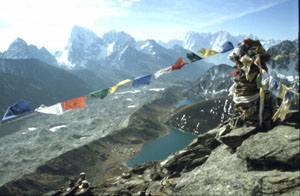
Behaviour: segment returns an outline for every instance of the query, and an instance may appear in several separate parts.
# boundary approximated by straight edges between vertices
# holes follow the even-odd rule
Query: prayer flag
[[[219,53],[219,52],[212,50],[204,48],[202,48],[197,52],[205,58],[207,58],[207,57],[215,55]]]
[[[69,100],[65,102],[63,102],[63,108],[67,110],[74,109],[78,109],[86,107],[85,101],[87,97],[88,96],[81,96],[83,97],[74,98],[76,99]]]
[[[158,71],[154,74],[154,78],[156,79],[162,75],[166,73],[168,73],[172,72],[172,66],[168,66],[170,67],[167,67]]]
[[[94,98],[101,98],[102,99],[107,96],[108,92],[109,92],[109,88],[107,88],[105,89],[93,92],[88,94],[88,97],[91,98],[91,97]]]
[[[61,105],[61,103],[58,103],[54,105],[48,107],[42,104],[42,105],[34,110],[37,112],[49,114],[52,114],[59,115],[63,114],[63,109]]]
[[[31,109],[30,109],[27,101],[23,100],[19,100],[18,102],[13,105],[9,106],[6,111],[2,119],[2,121],[3,121],[19,117],[20,116],[27,114],[31,112]]]
[[[132,85],[133,86],[146,85],[150,84],[150,80],[152,75],[150,74],[151,75],[146,75],[137,77],[133,80]]]
[[[277,61],[279,58],[284,57],[280,54],[276,55],[273,59],[273,60]]]
[[[287,89],[285,93],[284,100],[287,102],[291,102],[293,100],[294,94],[293,92]]]
[[[181,69],[185,64],[189,64],[187,62],[183,61],[183,57],[179,57],[176,61],[174,65],[172,67],[172,71],[179,69]]]
[[[279,82],[275,79],[273,80],[272,81],[272,82],[270,86],[270,87],[271,90],[275,90],[276,88],[276,91],[279,85]]]
[[[224,53],[234,49],[234,47],[232,43],[228,41],[226,42],[222,45],[222,49],[221,53]]]
[[[202,59],[204,59],[192,52],[189,53],[186,54],[186,55],[190,62],[192,63],[197,61]]]
[[[123,85],[132,81],[133,80],[127,79],[125,80],[124,80],[120,82],[116,85],[110,88],[110,90],[109,90],[112,95],[116,90],[118,87],[118,86]]]
[[[269,76],[269,74],[265,71],[263,71],[262,80],[266,80]]]

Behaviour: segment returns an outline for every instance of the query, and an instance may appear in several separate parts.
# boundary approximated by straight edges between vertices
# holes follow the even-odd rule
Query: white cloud
[[[229,14],[211,13],[210,12],[209,20],[205,20],[208,22],[206,23],[202,23],[197,27],[203,27],[212,25],[219,24],[223,22],[235,19],[251,14],[262,11],[266,9],[270,8],[283,3],[287,1],[288,0],[281,0],[277,1],[273,1],[269,3],[265,4],[248,6],[244,6],[249,9],[244,10],[242,9],[237,9],[233,12]],[[233,11],[231,10],[229,9],[229,11]]]
[[[0,51],[7,50],[9,43],[18,37],[23,38],[28,44],[35,44],[40,47],[42,46],[36,43],[41,43],[47,47],[53,47],[55,43],[58,47],[62,47],[66,44],[66,40],[69,35],[71,29],[75,24],[83,26],[91,29],[95,29],[95,21],[105,17],[121,17],[128,14],[117,1],[107,0],[52,0],[48,1],[34,0],[9,0],[1,4],[0,11],[0,24],[6,24],[4,25],[0,25],[0,44],[1,46]],[[135,0],[127,1],[123,0],[123,5],[125,2],[126,7],[130,6],[134,2],[138,2]]]

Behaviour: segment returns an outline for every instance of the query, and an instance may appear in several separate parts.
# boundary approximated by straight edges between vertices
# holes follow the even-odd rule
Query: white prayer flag
[[[42,104],[42,105],[34,110],[37,112],[49,114],[52,114],[59,115],[63,114],[63,109],[61,103],[57,103],[57,104],[50,106],[49,107]]]
[[[172,66],[168,66],[170,67],[167,67],[158,71],[154,74],[155,79],[156,79],[162,75],[166,73],[168,73],[172,72]]]

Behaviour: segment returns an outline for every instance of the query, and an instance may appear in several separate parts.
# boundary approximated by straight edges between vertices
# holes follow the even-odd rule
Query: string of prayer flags
[[[204,48],[202,48],[198,51],[196,52],[198,53],[205,58],[207,58],[207,57],[215,55],[219,53],[219,52],[212,50]]]
[[[61,103],[57,103],[57,104],[50,106],[46,106],[42,104],[42,105],[34,110],[37,112],[49,114],[59,115],[63,114],[63,109]]]
[[[133,80],[132,85],[133,86],[145,85],[149,85],[150,84],[150,80],[152,75],[150,74],[151,75],[146,75],[137,77]]]
[[[86,106],[85,101],[87,97],[88,96],[83,96],[81,97],[80,97],[73,99],[63,102],[63,108],[67,110],[74,109],[78,109],[85,108]]]
[[[90,93],[87,95],[89,98],[99,98],[104,99],[107,95],[109,91],[109,88],[108,88],[101,90]]]
[[[160,77],[162,75],[166,73],[168,73],[172,72],[172,66],[168,66],[170,67],[167,67],[158,71],[154,74],[154,78],[156,79]]]
[[[183,57],[179,57],[176,61],[174,65],[172,67],[172,71],[181,69],[185,64],[189,64],[187,62],[183,61]]]
[[[219,53],[224,53],[234,49],[234,47],[232,43],[228,41],[226,42],[222,45],[222,51]]]
[[[192,52],[188,53],[186,55],[190,62],[191,63],[195,62],[199,60],[203,59],[203,58],[199,56]]]
[[[109,92],[112,94],[113,94],[120,85],[123,85],[128,83],[132,81],[133,80],[127,79],[125,80],[124,80],[120,82],[116,85],[110,88]]]

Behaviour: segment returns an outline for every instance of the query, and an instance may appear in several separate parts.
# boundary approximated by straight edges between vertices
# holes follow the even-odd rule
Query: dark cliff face
[[[187,96],[189,97],[201,99],[206,99],[219,97],[228,95],[228,91],[229,87],[233,84],[233,79],[232,74],[234,70],[235,69],[231,66],[224,64],[219,64],[221,65],[214,66],[212,67],[204,73],[201,77],[196,80],[192,86],[187,92]]]

